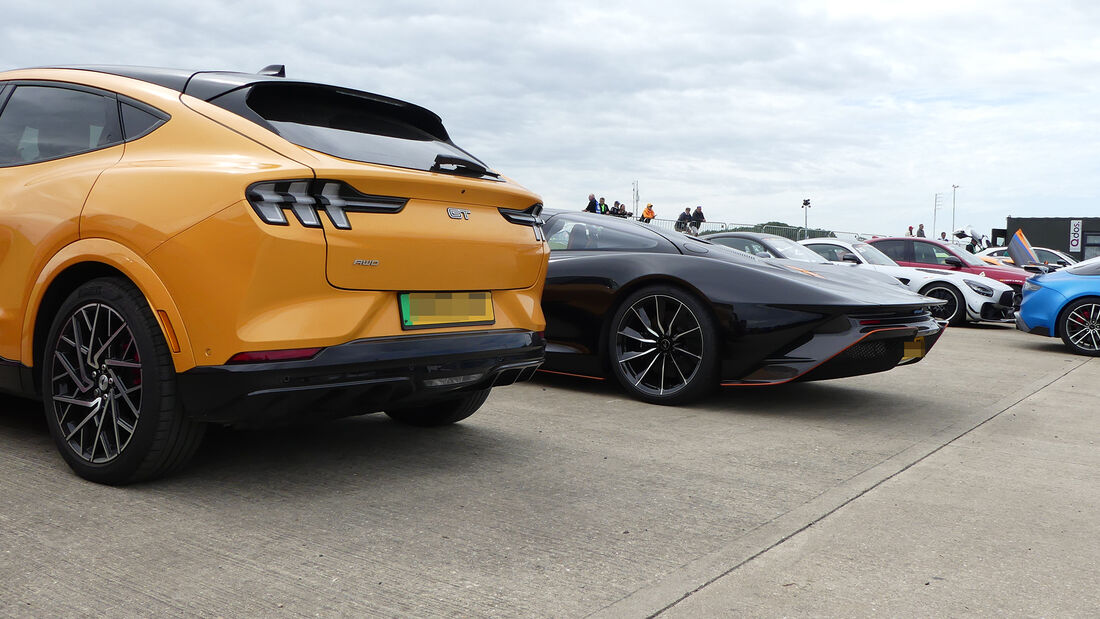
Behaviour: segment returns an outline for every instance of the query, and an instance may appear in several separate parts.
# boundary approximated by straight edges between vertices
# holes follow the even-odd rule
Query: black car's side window
[[[0,115],[0,166],[19,165],[49,160],[94,150],[122,142],[116,98],[62,87],[30,85],[19,85],[12,92]]]

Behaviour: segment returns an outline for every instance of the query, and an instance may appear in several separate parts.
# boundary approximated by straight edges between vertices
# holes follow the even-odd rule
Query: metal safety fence
[[[818,228],[806,229],[801,227],[707,221],[701,224],[699,231],[699,236],[720,232],[734,231],[753,232],[771,234],[784,237],[796,241],[808,238],[821,238],[825,237],[836,238],[847,241],[865,240],[879,236],[890,236],[881,234],[822,229]],[[661,229],[669,231],[677,231],[676,220],[666,219],[653,219],[649,224]]]

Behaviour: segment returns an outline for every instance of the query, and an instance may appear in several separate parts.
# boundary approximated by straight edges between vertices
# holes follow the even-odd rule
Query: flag
[[[1033,264],[1040,264],[1041,262],[1027,240],[1022,230],[1018,229],[1011,239],[1008,245],[1008,252],[1013,261],[1016,266],[1021,267]]]

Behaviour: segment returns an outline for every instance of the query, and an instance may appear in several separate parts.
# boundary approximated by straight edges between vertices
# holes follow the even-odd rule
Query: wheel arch
[[[98,277],[122,277],[136,285],[143,294],[169,345],[176,371],[181,372],[194,367],[194,356],[182,317],[167,288],[149,265],[135,252],[117,242],[105,239],[82,239],[62,248],[43,268],[33,286],[24,318],[21,345],[21,356],[25,365],[33,367],[41,356],[54,315],[66,298],[83,283]]]
[[[1062,337],[1062,320],[1070,306],[1077,302],[1082,300],[1093,299],[1095,302],[1100,303],[1100,295],[1086,292],[1065,300],[1059,308],[1054,321],[1054,328],[1052,331],[1052,337]]]

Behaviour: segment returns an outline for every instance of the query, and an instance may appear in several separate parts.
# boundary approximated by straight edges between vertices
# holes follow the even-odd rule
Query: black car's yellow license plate
[[[403,293],[399,295],[402,325],[403,329],[411,329],[463,325],[490,324],[495,322],[491,291],[481,292],[427,292]]]
[[[924,336],[917,336],[912,340],[904,342],[904,347],[902,361],[913,359],[919,359],[925,356],[927,352],[927,348]]]

